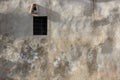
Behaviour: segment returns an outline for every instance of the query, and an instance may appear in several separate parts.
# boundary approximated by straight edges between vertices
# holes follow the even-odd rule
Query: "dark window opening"
[[[47,16],[34,16],[33,19],[33,35],[47,35]]]

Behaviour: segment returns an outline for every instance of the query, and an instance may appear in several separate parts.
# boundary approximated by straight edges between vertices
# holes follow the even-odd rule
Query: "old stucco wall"
[[[120,26],[119,28],[120,22],[120,0],[0,0],[0,58],[0,80],[120,80],[120,41],[119,43],[120,37]],[[32,16],[29,12],[29,5],[34,2],[40,4],[39,9],[39,16],[48,16],[48,36],[32,36],[33,27]]]

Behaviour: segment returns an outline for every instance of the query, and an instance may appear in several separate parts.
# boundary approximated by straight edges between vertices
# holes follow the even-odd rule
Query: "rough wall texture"
[[[0,80],[120,80],[120,35],[120,0],[0,0],[0,58]],[[33,36],[32,31],[33,27],[32,16],[29,12],[29,6],[34,2],[40,4],[39,9],[39,16],[48,16],[48,36]]]

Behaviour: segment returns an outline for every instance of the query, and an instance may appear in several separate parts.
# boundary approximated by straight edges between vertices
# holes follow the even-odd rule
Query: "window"
[[[47,16],[34,16],[33,19],[33,35],[47,35]]]

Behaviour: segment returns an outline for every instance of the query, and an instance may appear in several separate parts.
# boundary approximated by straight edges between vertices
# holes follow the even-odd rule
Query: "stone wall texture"
[[[120,80],[120,0],[0,0],[0,80]],[[29,8],[32,3],[36,3],[39,4],[39,16],[48,16],[48,35],[44,36],[33,36],[33,15],[29,13]]]

